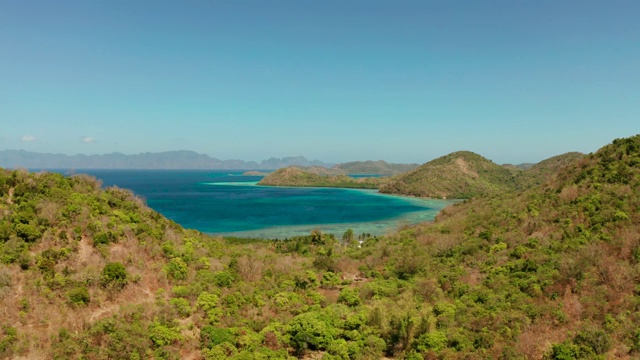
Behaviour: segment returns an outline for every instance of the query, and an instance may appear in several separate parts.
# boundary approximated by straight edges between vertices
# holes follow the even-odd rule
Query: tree
[[[344,232],[342,239],[345,245],[350,246],[352,246],[355,242],[354,233],[352,229],[350,228]]]

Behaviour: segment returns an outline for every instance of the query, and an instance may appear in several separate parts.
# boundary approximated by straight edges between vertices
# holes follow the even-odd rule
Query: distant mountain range
[[[270,158],[261,162],[237,160],[222,160],[192,151],[173,151],[154,153],[144,153],[129,155],[118,153],[99,155],[71,155],[32,152],[21,150],[1,150],[0,155],[0,167],[8,168],[51,169],[248,169],[273,170],[290,166],[313,166],[330,167],[334,165],[317,160],[309,160],[302,156],[278,158]]]
[[[420,164],[394,164],[388,163],[382,160],[377,161],[357,161],[339,164],[333,167],[336,169],[341,170],[348,174],[374,174],[393,175],[403,173],[418,167]]]

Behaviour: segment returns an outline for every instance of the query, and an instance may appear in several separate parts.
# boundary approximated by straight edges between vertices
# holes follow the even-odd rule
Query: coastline
[[[276,226],[253,230],[213,233],[215,232],[205,232],[210,236],[227,236],[248,238],[281,239],[309,234],[313,229],[319,229],[324,233],[330,233],[340,238],[345,231],[350,228],[357,234],[367,233],[376,236],[385,235],[395,231],[404,225],[414,225],[427,222],[432,222],[441,210],[464,200],[458,199],[447,199],[447,200],[381,193],[376,189],[338,188],[334,187],[282,186],[258,185],[256,181],[248,182],[207,182],[202,184],[222,186],[243,186],[275,188],[298,188],[321,189],[337,189],[365,193],[371,196],[389,197],[408,202],[423,209],[409,212],[390,218],[366,222],[352,222],[338,223],[290,225]]]

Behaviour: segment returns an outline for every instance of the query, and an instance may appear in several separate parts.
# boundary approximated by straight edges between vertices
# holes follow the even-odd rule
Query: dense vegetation
[[[467,151],[461,151],[449,154],[431,161],[407,173],[398,176],[380,187],[380,192],[434,198],[467,198],[483,194],[492,194],[516,189],[515,171],[499,165],[477,154]]]
[[[331,175],[332,169],[325,169],[320,172],[316,169],[306,168],[290,167],[277,170],[266,176],[257,185],[278,186],[315,187],[357,188],[377,189],[384,179],[376,178],[361,178],[357,179],[344,175]]]
[[[183,229],[154,212],[128,191],[114,188],[103,190],[91,177],[0,171],[0,298],[0,357],[116,359],[156,358],[161,359],[286,358],[316,356],[331,359],[377,359],[383,357],[415,359],[578,359],[632,358],[640,356],[640,233],[640,136],[619,140],[553,174],[546,183],[518,193],[486,194],[443,210],[435,223],[401,229],[395,234],[379,238],[345,232],[341,240],[314,230],[309,236],[266,242],[214,239]]]
[[[542,184],[549,179],[549,177],[556,173],[564,167],[568,166],[575,163],[585,157],[584,154],[577,152],[570,152],[546,159],[536,164],[532,164],[525,169],[527,171],[516,172],[516,181],[518,189],[523,189]]]
[[[560,155],[544,160],[539,163],[523,168],[511,165],[498,165],[479,155],[468,151],[461,151],[449,154],[424,164],[416,169],[392,178],[380,187],[380,192],[431,198],[470,198],[475,196],[500,193],[526,189],[544,183],[548,177],[558,171],[563,167],[575,162],[583,157],[583,154],[575,152]]]
[[[406,172],[418,167],[418,164],[391,164],[381,160],[377,161],[358,161],[338,164],[332,168],[341,170],[348,174],[370,174],[393,175]]]

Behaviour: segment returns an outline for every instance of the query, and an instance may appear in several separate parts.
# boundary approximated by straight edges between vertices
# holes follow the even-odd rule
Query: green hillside
[[[394,164],[388,163],[382,160],[377,161],[358,161],[339,164],[332,168],[341,170],[348,174],[372,174],[393,175],[406,172],[418,167],[418,164]]]
[[[433,160],[413,170],[395,177],[381,187],[379,192],[433,198],[467,198],[481,194],[491,194],[515,189],[516,185],[515,178],[517,171],[508,169],[502,166],[498,165],[479,155],[468,151],[459,151]]]
[[[620,139],[564,169],[546,184],[516,196],[504,195],[472,200],[444,211],[439,217],[436,225],[414,230],[406,234],[424,246],[426,260],[438,293],[443,289],[450,315],[438,315],[443,322],[441,329],[450,346],[454,338],[472,339],[475,348],[485,340],[492,358],[521,358],[578,359],[637,358],[640,354],[640,331],[637,326],[640,316],[636,309],[640,301],[638,282],[640,278],[640,238],[637,232],[640,224],[640,135],[627,139]],[[489,335],[481,341],[477,338],[483,333]]]
[[[516,181],[519,189],[525,189],[533,186],[542,184],[564,167],[568,166],[584,158],[584,154],[577,152],[569,152],[546,159],[538,163],[533,165],[524,171],[517,173]]]
[[[579,359],[639,358],[640,354],[640,234],[640,136],[619,140],[561,169],[545,183],[521,192],[487,194],[444,209],[433,224],[402,228],[388,236],[377,238],[346,231],[341,240],[316,231],[307,236],[278,241],[226,240],[183,229],[151,210],[130,192],[117,188],[103,189],[90,177],[0,170],[0,353],[0,357],[39,359],[279,359],[290,358],[359,359]],[[484,158],[459,156],[466,162],[478,161],[476,170],[480,175]]]
[[[294,167],[289,167],[276,170],[263,178],[257,185],[274,186],[316,187],[360,188],[377,189],[383,180],[378,178],[365,178],[355,179],[346,175],[333,175],[336,171],[340,172],[343,170],[326,169],[318,171],[318,170]]]

